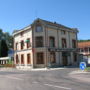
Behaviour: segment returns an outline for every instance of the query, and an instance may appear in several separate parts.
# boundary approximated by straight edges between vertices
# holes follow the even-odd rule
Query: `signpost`
[[[86,68],[86,63],[84,62],[80,62],[80,69],[83,70]]]
[[[88,64],[90,64],[90,58],[88,58]]]

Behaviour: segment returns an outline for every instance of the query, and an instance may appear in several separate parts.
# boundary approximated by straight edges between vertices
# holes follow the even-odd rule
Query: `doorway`
[[[62,54],[62,62],[63,66],[67,66],[68,65],[68,61],[67,54],[68,53],[64,52]]]

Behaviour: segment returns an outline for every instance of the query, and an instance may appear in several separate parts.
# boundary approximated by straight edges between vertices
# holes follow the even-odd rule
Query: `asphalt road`
[[[18,71],[20,70],[12,71],[4,71],[0,72],[0,90],[90,90],[90,83],[88,82],[83,81],[78,79],[72,78],[71,77],[69,74],[70,73],[74,70],[78,70],[75,68],[69,68],[67,69],[54,70],[46,71]]]

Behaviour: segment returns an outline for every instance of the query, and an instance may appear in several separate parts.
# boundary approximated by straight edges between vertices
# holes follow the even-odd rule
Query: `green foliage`
[[[13,61],[12,60],[8,60],[7,64],[13,64]]]
[[[86,67],[85,70],[86,71],[90,71],[90,67]]]
[[[5,57],[8,56],[8,47],[5,40],[1,40],[1,57]]]
[[[2,28],[1,30],[0,28],[0,57],[3,57],[5,55],[6,56],[7,56],[9,48],[13,48],[13,37],[7,32],[3,32]],[[5,53],[6,54],[4,54],[4,53]]]
[[[90,39],[86,40],[78,40],[78,42],[83,42],[90,41]]]

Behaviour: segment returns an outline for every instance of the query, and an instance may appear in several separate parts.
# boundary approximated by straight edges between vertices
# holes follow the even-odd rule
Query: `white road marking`
[[[10,76],[6,76],[6,78],[18,80],[23,80],[23,79],[15,77]]]
[[[37,84],[39,82],[34,82],[32,83]]]
[[[71,88],[59,86],[48,84],[44,84],[44,85],[57,88],[61,88],[67,90],[73,90]]]

